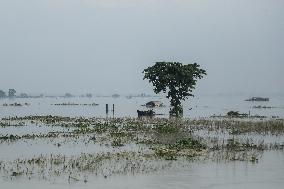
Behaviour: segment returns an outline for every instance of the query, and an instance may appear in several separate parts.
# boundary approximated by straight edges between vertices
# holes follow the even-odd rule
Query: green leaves
[[[195,87],[197,80],[203,78],[204,75],[206,75],[206,71],[200,68],[200,67],[197,63],[184,65],[182,63],[176,62],[156,62],[155,65],[147,68],[143,71],[144,75],[144,79],[148,79],[150,83],[152,83],[154,87],[154,92],[157,94],[161,92],[167,93],[167,98],[169,98],[173,107],[170,113],[174,115],[182,114],[181,100],[186,100],[189,96],[193,96],[192,92]]]

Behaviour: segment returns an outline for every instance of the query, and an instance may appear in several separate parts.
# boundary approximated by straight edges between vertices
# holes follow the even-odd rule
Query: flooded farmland
[[[193,114],[188,110],[185,117],[181,119],[169,119],[167,114],[157,116],[153,118],[138,118],[135,110],[147,108],[141,105],[152,99],[142,98],[130,99],[102,97],[104,98],[90,98],[26,99],[15,99],[19,103],[28,103],[28,106],[16,107],[7,107],[1,106],[0,137],[0,162],[1,188],[12,188],[38,186],[45,188],[103,188],[186,188],[190,187],[197,188],[282,188],[284,184],[284,124],[281,107],[277,111],[273,109],[265,110],[253,110],[252,103],[245,102],[236,107],[227,103],[227,108],[218,103],[206,105],[200,104],[197,99],[190,107],[194,107],[197,111]],[[196,113],[206,108],[209,115],[225,112],[230,108],[243,112],[250,111],[268,118],[212,118]],[[99,104],[95,106],[54,106],[55,103]],[[114,115],[105,113],[105,103],[115,104],[115,110]],[[168,106],[153,109],[161,114],[168,111]],[[7,103],[15,103],[7,99],[0,102]],[[281,106],[282,101],[278,101],[277,106]],[[161,101],[167,101],[157,97]]]
[[[13,116],[42,115],[80,116],[87,117],[106,117],[106,104],[109,104],[110,110],[112,109],[112,105],[115,105],[114,117],[137,117],[137,110],[145,110],[149,109],[144,106],[148,102],[154,100],[160,101],[166,106],[155,108],[155,112],[159,114],[165,114],[158,116],[168,118],[169,116],[169,100],[164,97],[143,97],[145,98],[134,97],[130,99],[123,96],[118,98],[106,97],[80,98],[81,97],[67,98],[60,97],[54,98],[44,98],[32,99],[28,98],[14,99],[0,99],[0,110],[1,112],[0,117]],[[209,117],[213,115],[224,115],[231,110],[238,111],[242,113],[251,113],[251,115],[258,115],[271,117],[272,116],[277,116],[284,117],[284,96],[275,96],[266,102],[248,102],[244,100],[248,97],[244,95],[225,96],[209,95],[202,95],[188,100],[184,102],[184,117],[189,118]],[[19,107],[10,106],[6,107],[2,104],[13,104],[15,103],[19,103],[24,105]],[[57,106],[54,104],[65,104],[79,104],[77,105],[67,105]],[[270,107],[272,108],[256,108],[254,107]],[[93,102],[94,103],[99,105],[92,106]],[[109,116],[112,116],[112,112],[109,112]],[[25,103],[29,104],[24,106]]]
[[[187,189],[284,189],[284,52],[284,0],[131,0],[0,0],[0,189],[28,189],[32,188],[49,189]]]

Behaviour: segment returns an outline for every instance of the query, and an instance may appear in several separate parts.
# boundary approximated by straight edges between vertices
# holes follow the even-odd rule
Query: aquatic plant
[[[1,145],[17,145],[17,143],[23,141],[27,144],[43,143],[52,144],[53,148],[71,148],[74,146],[96,148],[101,147],[106,151],[100,152],[87,152],[76,155],[56,154],[50,152],[32,157],[21,157],[11,161],[0,159],[0,172],[10,178],[25,177],[31,178],[35,177],[46,178],[53,176],[58,176],[67,175],[68,182],[84,182],[88,181],[87,175],[96,175],[106,177],[116,174],[127,174],[146,173],[170,167],[171,163],[175,162],[179,163],[191,160],[205,159],[215,161],[246,161],[252,163],[257,163],[261,158],[262,153],[266,150],[284,150],[284,143],[283,139],[284,131],[284,120],[243,120],[235,119],[168,119],[162,118],[144,119],[122,118],[107,119],[101,118],[68,117],[47,115],[43,116],[10,117],[4,118],[0,121],[3,125],[0,129],[5,130],[9,126],[15,125],[16,130],[18,124],[35,130],[44,127],[49,129],[43,133],[19,133],[5,134],[0,135],[0,141]],[[281,139],[273,141],[259,140],[254,140],[254,135],[271,136]]]

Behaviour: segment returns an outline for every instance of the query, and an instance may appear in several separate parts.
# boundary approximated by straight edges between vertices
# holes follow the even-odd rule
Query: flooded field
[[[283,152],[273,152],[271,153],[265,153],[262,158],[261,162],[257,164],[253,164],[245,162],[238,162],[218,163],[214,162],[194,163],[189,163],[187,167],[179,168],[173,168],[170,170],[145,175],[126,176],[128,175],[118,176],[114,176],[107,179],[95,177],[87,183],[77,182],[71,182],[66,185],[66,181],[45,181],[21,179],[20,178],[12,180],[2,179],[1,184],[4,188],[8,188],[15,189],[21,187],[21,188],[40,187],[44,189],[50,188],[50,187],[58,189],[77,188],[81,189],[96,188],[122,188],[120,189],[129,188],[149,188],[153,189],[158,188],[209,188],[215,189],[238,188],[267,189],[265,188],[281,189],[283,188],[284,162],[284,156]]]
[[[0,117],[15,116],[40,115],[51,115],[72,116],[95,117],[106,117],[106,104],[109,104],[110,110],[112,109],[112,105],[115,105],[114,117],[137,117],[137,110],[147,110],[146,106],[141,106],[152,100],[157,100],[162,102],[166,106],[153,109],[156,113],[165,115],[159,115],[159,117],[169,117],[169,100],[163,97],[126,98],[124,95],[118,98],[106,97],[80,98],[78,97],[70,98],[50,98],[28,99],[24,98],[10,99],[0,99]],[[183,103],[184,109],[184,117],[190,118],[208,117],[214,115],[223,115],[232,110],[241,112],[242,113],[251,113],[251,115],[276,116],[284,117],[284,97],[280,96],[276,96],[270,99],[270,101],[264,102],[248,102],[244,100],[249,97],[240,95],[242,96],[204,96],[192,98]],[[8,106],[3,106],[4,103],[9,104],[18,103],[23,104],[27,103],[28,104],[20,107]],[[64,104],[62,103],[80,104],[78,105],[72,105],[58,106],[54,104]],[[270,108],[254,108],[259,106],[264,107],[272,107]],[[92,106],[93,102],[94,103],[99,105]],[[112,116],[111,111],[108,116]]]
[[[267,1],[227,0],[65,0],[0,0],[0,189],[28,189],[32,188],[49,189],[186,189],[284,189],[284,52],[284,0]]]
[[[107,118],[52,115],[40,115],[20,116],[2,116],[0,123],[0,162],[1,188],[28,188],[32,186],[59,188],[184,188],[192,187],[197,188],[282,188],[284,184],[284,120],[279,118],[255,119],[211,118],[181,119],[155,118],[151,119],[123,118]]]

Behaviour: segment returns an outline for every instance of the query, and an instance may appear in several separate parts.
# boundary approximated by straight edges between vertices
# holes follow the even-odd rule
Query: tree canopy
[[[170,112],[171,115],[180,115],[183,111],[181,105],[181,101],[186,99],[190,96],[195,96],[191,93],[195,88],[198,79],[202,79],[205,74],[206,76],[206,71],[200,68],[201,67],[197,63],[184,65],[178,62],[155,62],[157,63],[153,66],[147,68],[142,72],[145,74],[143,79],[148,79],[150,83],[152,83],[154,87],[154,92],[157,94],[161,92],[168,93],[166,97],[170,99],[171,105],[173,107]]]

